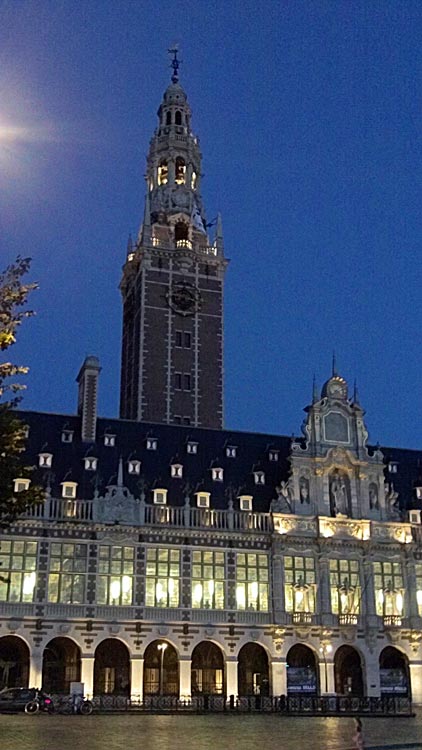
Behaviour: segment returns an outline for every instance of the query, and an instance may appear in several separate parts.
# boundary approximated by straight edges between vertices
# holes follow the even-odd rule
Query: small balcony
[[[338,622],[339,626],[357,626],[358,622],[358,615],[354,614],[339,614],[338,618]]]
[[[179,249],[192,249],[192,243],[190,240],[186,239],[178,239],[180,240],[176,240],[176,248]]]
[[[383,617],[383,621],[384,627],[391,628],[397,628],[402,627],[403,623],[403,619],[404,619],[402,615],[386,615]]]
[[[303,624],[310,625],[314,622],[315,614],[308,612],[292,612],[292,624]]]

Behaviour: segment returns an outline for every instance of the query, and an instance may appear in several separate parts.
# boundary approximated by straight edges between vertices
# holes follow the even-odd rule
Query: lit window
[[[153,500],[154,504],[162,505],[166,505],[167,501],[167,489],[159,488],[157,488],[153,490]]]
[[[104,437],[104,445],[109,447],[113,447],[115,446],[115,442],[116,436],[112,434],[105,434]]]
[[[183,476],[183,466],[180,464],[172,464],[171,467],[171,477],[176,478],[182,478]]]
[[[61,437],[61,441],[64,443],[72,443],[73,441],[73,434],[74,434],[72,430],[63,430],[62,433]]]
[[[265,473],[262,471],[255,471],[254,474],[254,480],[256,485],[264,485],[265,483]]]
[[[0,556],[1,566],[0,589],[0,601],[9,602],[33,602],[35,593],[37,561],[38,542],[20,541],[15,540],[11,541],[2,539],[1,544]]]
[[[165,160],[160,163],[158,170],[157,177],[158,181],[158,185],[163,185],[167,184],[168,180],[168,166],[166,161]]]
[[[279,451],[277,450],[270,450],[268,454],[268,457],[269,461],[276,462],[278,462],[279,458]]]
[[[128,472],[129,474],[133,474],[140,475],[141,463],[139,460],[134,460],[130,459],[128,462]]]
[[[17,493],[25,491],[29,489],[30,484],[31,480],[27,478],[17,478],[15,479],[14,480],[14,493]]]
[[[191,180],[191,189],[195,191],[197,179],[197,175],[195,171],[192,171]]]
[[[85,457],[84,460],[84,466],[85,470],[90,471],[95,471],[97,468],[98,459],[95,457]]]
[[[176,549],[160,548],[149,548],[146,552],[146,606],[155,607],[179,607],[180,566],[180,550]]]
[[[416,563],[415,567],[416,577],[416,598],[418,609],[418,613],[421,618],[422,616],[422,563]]]
[[[233,458],[235,458],[237,454],[237,447],[235,446],[226,446],[226,457]]]
[[[48,601],[53,603],[72,604],[83,604],[85,600],[86,583],[88,559],[88,544],[52,543],[50,549],[50,557],[48,581]]]
[[[177,157],[175,165],[175,180],[176,184],[181,184],[179,185],[185,184],[186,167],[184,159],[181,157]]]
[[[206,609],[224,609],[225,603],[225,552],[220,552],[192,550],[192,607]]]
[[[158,444],[158,440],[155,438],[147,438],[146,441],[146,449],[149,450],[157,450]]]
[[[373,562],[374,583],[376,610],[377,615],[385,617],[399,617],[403,615],[404,592],[404,585],[403,570],[401,562]]]
[[[52,464],[53,455],[49,453],[43,453],[39,454],[39,466],[43,468],[49,468],[53,465]]]
[[[243,496],[239,496],[239,498],[240,510],[245,511],[252,511],[252,506],[253,496],[245,495],[241,495]]]
[[[126,546],[108,545],[101,545],[99,548],[99,573],[97,583],[97,603],[105,605],[131,605],[133,601],[133,585],[134,577],[135,551],[133,547]]]
[[[210,506],[210,493],[204,492],[198,492],[197,494],[196,492],[197,502],[197,507],[202,508],[209,508]]]
[[[310,613],[315,613],[315,597],[316,587],[315,564],[314,558],[298,556],[297,557],[285,556],[284,561],[285,603],[287,612],[293,613],[297,612]]]
[[[396,474],[398,470],[398,463],[396,462],[389,462],[388,467],[388,469],[389,473],[394,474]]]
[[[223,481],[224,473],[224,472],[223,468],[212,468],[211,471],[212,480],[215,481]]]
[[[268,597],[269,595],[268,556],[264,554],[246,553],[236,553],[236,605],[238,610],[268,611]]]
[[[199,443],[189,441],[186,446],[186,449],[187,453],[192,454],[197,454],[198,444]]]
[[[62,485],[62,496],[63,498],[72,499],[76,498],[77,483],[75,482],[66,481],[61,483]]]
[[[360,609],[361,595],[359,569],[359,562],[355,560],[343,559],[330,559],[330,576],[331,606],[332,612],[337,615],[360,614]]]

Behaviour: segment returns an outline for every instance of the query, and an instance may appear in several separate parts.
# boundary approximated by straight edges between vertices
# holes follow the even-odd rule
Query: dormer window
[[[15,479],[14,480],[14,493],[17,493],[25,491],[29,489],[30,484],[31,480],[28,478],[17,478]]]
[[[171,467],[171,477],[174,478],[182,478],[183,476],[183,466],[180,464],[172,464]]]
[[[209,508],[210,506],[210,493],[206,492],[198,492],[194,494],[196,494],[197,502],[197,507],[200,508]]]
[[[30,429],[28,425],[23,425],[22,429],[23,437],[28,440]]]
[[[40,453],[39,456],[39,467],[44,468],[50,468],[52,465],[53,455],[49,453]]]
[[[166,505],[167,503],[167,489],[159,488],[157,488],[153,490],[153,500],[154,504],[161,505]]]
[[[175,183],[181,185],[185,184],[186,167],[184,159],[181,157],[177,157],[175,165]]]
[[[273,450],[273,449],[268,452],[268,460],[274,462],[278,462],[279,460],[279,451],[277,450]]]
[[[62,487],[62,497],[66,499],[75,499],[76,497],[77,486],[78,486],[76,482],[66,481],[61,483]]]
[[[158,185],[166,185],[168,181],[168,168],[167,161],[163,160],[159,165],[157,175]]]
[[[146,449],[154,451],[157,450],[158,444],[158,440],[155,438],[150,437],[146,439]]]
[[[415,489],[416,498],[418,499],[422,499],[422,486],[416,486]]]
[[[113,434],[105,434],[104,437],[104,445],[108,447],[114,447],[115,445],[116,436]]]
[[[224,478],[224,472],[223,468],[217,467],[219,468],[212,468],[211,471],[211,477],[213,481],[217,481],[222,482]]]
[[[388,465],[388,469],[389,473],[394,474],[396,474],[398,471],[398,463],[393,461],[390,461]]]
[[[240,497],[239,495],[239,500],[240,510],[243,511],[252,511],[252,506],[253,496],[247,495],[241,495]]]
[[[198,447],[198,443],[190,441],[186,443],[186,452],[189,454],[197,454]]]
[[[95,457],[85,457],[84,460],[84,466],[85,470],[90,471],[95,471],[97,468],[98,459]]]
[[[265,473],[262,471],[255,471],[254,473],[253,471],[254,477],[254,481],[256,485],[264,485],[265,483]]]
[[[231,458],[236,458],[237,454],[237,446],[236,446],[228,445],[230,446],[226,446],[226,457]]]
[[[61,441],[64,443],[72,443],[73,441],[73,434],[74,434],[72,430],[64,429],[62,431],[61,437]]]
[[[129,459],[128,464],[128,473],[131,474],[139,475],[140,473],[141,466],[141,462],[138,460]]]
[[[419,509],[413,509],[409,511],[409,522],[413,524],[421,524],[421,510]]]

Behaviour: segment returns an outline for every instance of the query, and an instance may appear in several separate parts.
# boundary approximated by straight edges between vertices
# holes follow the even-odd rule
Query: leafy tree
[[[0,524],[3,526],[8,524],[31,505],[41,502],[44,498],[42,489],[31,482],[28,489],[14,494],[14,479],[19,478],[32,479],[34,467],[22,465],[22,453],[25,449],[26,427],[17,416],[15,410],[21,398],[18,394],[27,386],[15,381],[15,377],[26,374],[29,368],[3,360],[0,365]],[[25,308],[28,296],[37,287],[36,283],[23,284],[22,278],[30,269],[30,259],[18,257],[0,276],[0,349],[2,353],[15,343],[17,330],[25,318],[31,317],[34,312]]]

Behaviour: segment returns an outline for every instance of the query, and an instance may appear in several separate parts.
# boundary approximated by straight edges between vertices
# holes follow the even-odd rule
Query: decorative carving
[[[299,487],[300,503],[310,505],[310,499],[309,480],[305,476],[301,476],[299,483]]]
[[[350,516],[349,488],[348,479],[349,478],[345,477],[336,470],[331,476],[329,488],[330,496],[330,503],[331,511],[334,516]]]
[[[270,512],[287,513],[292,513],[292,508],[291,493],[290,488],[288,482],[282,481],[280,485],[276,487],[277,498],[272,500],[270,506]]]

